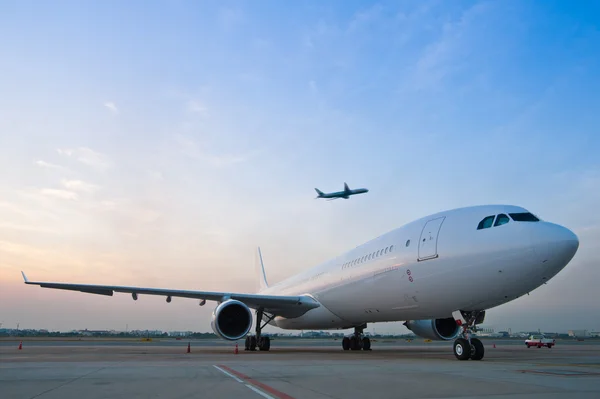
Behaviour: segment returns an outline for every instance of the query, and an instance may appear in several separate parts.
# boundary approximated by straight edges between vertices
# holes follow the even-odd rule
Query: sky
[[[550,282],[525,297],[487,312],[486,325],[500,329],[561,331],[600,328],[597,285],[600,280],[600,212],[600,112],[600,3],[592,1],[339,1],[317,2],[237,1],[68,1],[40,2],[4,0],[0,5],[0,282],[0,322],[3,328],[90,329],[144,329],[208,331],[213,302],[200,308],[196,300],[143,296],[135,303],[127,293],[106,297],[23,285],[20,270],[35,280],[240,292],[255,292],[254,250],[261,246],[269,283],[279,281],[415,219],[446,209],[487,203],[521,205],[543,218],[570,227],[580,238],[580,250],[570,264]],[[339,191],[345,183],[371,191],[346,201],[315,201],[315,186],[324,191]],[[377,332],[407,332],[400,322],[370,325]]]

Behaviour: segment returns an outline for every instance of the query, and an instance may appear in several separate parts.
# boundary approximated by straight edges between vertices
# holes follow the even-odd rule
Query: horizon
[[[600,4],[526,1],[372,2],[354,0],[312,4],[225,2],[38,3],[34,6],[11,0],[0,5],[0,36],[14,39],[1,41],[0,104],[0,323],[50,329],[119,328],[127,324],[143,329],[209,330],[214,301],[201,308],[196,300],[142,296],[135,303],[127,293],[111,297],[25,286],[20,271],[32,280],[215,291],[253,292],[257,289],[253,251],[260,245],[269,284],[276,283],[415,219],[449,209],[480,204],[502,203],[522,206],[543,219],[566,226],[578,235],[581,247],[569,265],[545,285],[512,302],[487,311],[485,324],[511,326],[513,330],[600,329],[600,307],[595,305],[600,259],[595,243],[600,242],[600,159]],[[369,193],[331,202],[314,199],[316,187],[325,192],[339,191],[344,185],[369,188]],[[402,322],[369,324],[366,331],[406,332]],[[268,325],[264,332],[286,332]]]

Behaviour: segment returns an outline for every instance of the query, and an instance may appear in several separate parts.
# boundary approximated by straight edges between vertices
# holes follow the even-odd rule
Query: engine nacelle
[[[216,335],[226,340],[234,341],[243,338],[251,330],[253,318],[250,308],[242,302],[235,300],[227,300],[218,305],[213,312],[212,317],[211,326]]]
[[[441,340],[445,341],[454,339],[460,334],[460,329],[453,317],[449,318],[428,320],[411,320],[404,323],[405,326],[417,335],[423,338],[434,340]]]

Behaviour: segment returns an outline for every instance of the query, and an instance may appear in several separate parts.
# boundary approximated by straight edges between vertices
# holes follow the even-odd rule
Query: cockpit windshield
[[[538,222],[539,220],[537,217],[532,214],[528,212],[525,212],[521,213],[509,213],[510,216],[514,221],[519,222]]]
[[[504,214],[499,214],[496,219],[494,226],[499,226],[508,223],[510,220],[508,216]]]

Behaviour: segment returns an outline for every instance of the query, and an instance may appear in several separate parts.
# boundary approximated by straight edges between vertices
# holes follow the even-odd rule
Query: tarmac
[[[452,342],[437,342],[386,340],[373,342],[371,351],[342,351],[340,342],[332,339],[314,340],[274,339],[269,352],[244,352],[243,341],[239,341],[238,354],[234,353],[235,343],[212,340],[90,340],[23,339],[23,348],[18,350],[19,340],[0,340],[0,395],[1,399],[104,398],[274,398],[284,399],[297,398],[487,398],[600,398],[600,341],[558,341],[554,348],[526,348],[522,341],[484,340],[486,354],[482,361],[457,361],[452,352]]]

